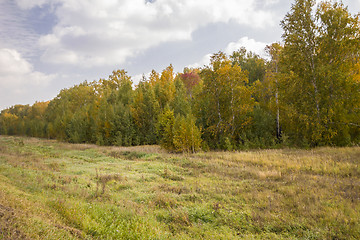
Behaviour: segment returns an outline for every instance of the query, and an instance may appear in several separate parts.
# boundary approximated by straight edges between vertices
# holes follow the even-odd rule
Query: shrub
[[[190,114],[185,117],[180,115],[177,116],[174,123],[173,132],[173,141],[174,147],[176,152],[191,152],[193,153],[197,151],[201,148],[201,133],[199,129],[195,124],[195,118],[191,115]]]

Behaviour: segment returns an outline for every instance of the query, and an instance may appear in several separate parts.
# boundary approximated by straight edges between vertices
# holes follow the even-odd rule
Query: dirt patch
[[[78,230],[78,229],[66,226],[60,225],[56,224],[58,225],[55,225],[57,228],[65,230],[72,234],[74,236],[81,239],[85,239],[83,237],[83,235],[82,231]]]
[[[0,239],[10,239],[14,240],[19,239],[28,239],[25,234],[24,234],[19,230],[17,228],[18,224],[15,211],[11,208],[0,204]]]

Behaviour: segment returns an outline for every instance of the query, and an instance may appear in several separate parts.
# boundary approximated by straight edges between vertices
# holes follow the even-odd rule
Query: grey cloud
[[[65,87],[70,87],[85,80],[91,81],[106,77],[115,69],[124,68],[133,76],[155,70],[160,71],[172,63],[177,71],[182,71],[183,67],[201,60],[206,55],[220,50],[224,51],[230,42],[237,42],[242,38],[247,37],[256,41],[268,43],[281,40],[282,31],[279,22],[289,10],[293,0],[227,0],[220,2],[216,0],[177,1],[173,0],[130,0],[114,1],[94,0],[91,4],[85,0],[19,0],[23,5],[23,10],[19,9],[13,0],[0,0],[0,48],[7,48],[16,49],[33,67],[35,71],[48,75],[57,73],[57,77],[47,86],[28,87],[29,92],[33,92],[34,96],[27,93],[12,96],[0,89],[1,101],[8,104],[23,103],[39,100],[47,100],[55,96],[59,90]],[[360,8],[360,0],[344,0],[353,13]],[[45,35],[51,36],[50,41],[46,41]],[[71,62],[65,63],[66,58]]]
[[[13,1],[9,0],[0,1],[0,29],[1,27],[0,36],[0,47],[5,48],[17,49],[20,52],[27,58],[30,58],[39,55],[35,46],[39,35],[35,33],[31,27],[31,24],[27,21],[27,17],[25,12],[19,10],[17,6]]]

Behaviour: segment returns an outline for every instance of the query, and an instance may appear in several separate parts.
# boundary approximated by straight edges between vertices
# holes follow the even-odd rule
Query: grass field
[[[127,147],[102,147],[91,145],[71,144],[31,138],[0,136],[0,239],[360,239],[360,148],[321,148],[310,150],[287,149],[277,150],[256,150],[240,152],[206,152],[190,155],[168,154],[156,146]]]

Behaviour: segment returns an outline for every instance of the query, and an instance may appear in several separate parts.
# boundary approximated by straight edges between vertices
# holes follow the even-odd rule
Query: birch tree
[[[313,146],[333,143],[337,143],[336,136],[347,134],[348,130],[340,130],[340,125],[349,126],[349,119],[354,119],[353,114],[358,115],[355,110],[359,92],[359,83],[354,80],[357,73],[355,69],[359,61],[360,50],[359,45],[359,21],[358,16],[352,16],[342,3],[321,2],[315,10],[315,0],[296,0],[289,12],[281,23],[283,30],[284,47],[282,57],[282,63],[287,73],[287,77],[282,86],[281,97],[286,104],[286,129],[294,138],[301,139]],[[351,141],[351,137],[347,137],[349,142]]]

